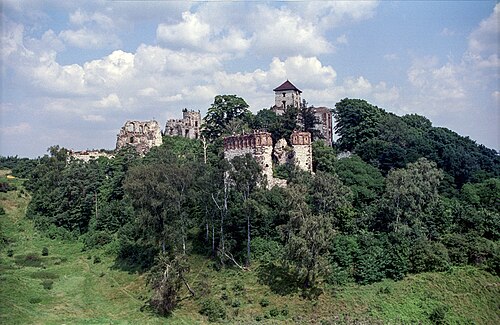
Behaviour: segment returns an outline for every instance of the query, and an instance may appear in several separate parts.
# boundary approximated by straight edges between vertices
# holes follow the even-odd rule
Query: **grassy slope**
[[[0,194],[0,203],[8,213],[0,218],[0,234],[9,241],[0,247],[0,324],[207,324],[206,318],[198,313],[200,300],[184,299],[172,317],[166,320],[140,310],[148,294],[143,276],[113,269],[114,260],[103,251],[82,252],[80,242],[53,240],[41,236],[33,227],[32,222],[23,218],[30,197],[18,190]],[[218,300],[224,295],[229,323],[259,324],[314,323],[332,324],[337,323],[429,323],[429,314],[438,307],[445,306],[447,323],[500,324],[500,279],[475,268],[458,268],[446,273],[430,273],[411,276],[400,282],[386,281],[366,286],[349,286],[342,288],[326,288],[324,293],[315,300],[303,299],[283,273],[282,281],[275,280],[267,284],[260,283],[258,275],[264,268],[253,267],[250,273],[229,269],[218,272],[213,270],[211,261],[195,255],[191,259],[192,269],[188,279],[199,294],[202,290],[209,291],[208,295]],[[47,290],[41,285],[44,280],[53,281],[53,289]],[[38,254],[38,258],[27,259],[33,266],[25,266],[28,254]],[[49,255],[45,257],[40,255],[43,247],[48,247]],[[102,263],[93,263],[94,256],[100,256]],[[260,301],[269,300],[269,305],[262,308]],[[286,295],[276,294],[280,290],[290,290]],[[278,316],[269,316],[273,308],[278,312]],[[21,188],[19,180],[8,180]],[[12,258],[7,256],[8,249],[14,251]],[[5,181],[4,174],[0,174],[0,181]]]

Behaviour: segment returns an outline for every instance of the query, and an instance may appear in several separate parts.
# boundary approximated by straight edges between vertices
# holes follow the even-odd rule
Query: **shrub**
[[[431,271],[446,271],[450,267],[448,252],[446,248],[442,243],[438,242],[432,242],[424,239],[420,239],[414,246],[410,258],[411,268],[414,273],[426,272]]]
[[[113,240],[113,238],[108,232],[104,231],[94,231],[96,232],[87,233],[83,238],[84,245],[83,250],[87,250],[92,248],[101,247],[109,243]]]
[[[253,258],[259,261],[264,262],[271,262],[276,260],[276,258],[282,254],[282,245],[275,241],[271,240],[267,240],[260,237],[257,237],[251,240],[251,249]]]
[[[446,324],[445,317],[446,319],[446,314],[448,310],[447,306],[442,305],[433,309],[429,316],[429,320],[430,320],[432,324],[440,325],[441,324]]]
[[[42,252],[42,256],[48,256],[49,252],[47,247],[43,247]]]
[[[16,256],[16,264],[23,266],[34,267],[41,267],[42,263],[41,258],[36,254],[32,253],[22,257],[24,256]]]
[[[243,294],[245,290],[244,285],[241,281],[237,281],[234,285],[232,289],[235,294],[238,295]]]
[[[262,307],[266,307],[269,306],[270,302],[267,298],[263,298],[262,300],[261,298],[260,304]]]
[[[42,284],[43,288],[47,290],[51,290],[53,286],[53,281],[48,279],[44,280],[43,279]]]
[[[280,313],[278,309],[274,308],[273,308],[269,311],[269,315],[272,317],[277,317]]]
[[[231,306],[234,308],[236,308],[241,306],[241,302],[239,300],[235,299],[232,303]]]
[[[12,257],[14,253],[15,252],[11,249],[10,248],[7,252],[7,256],[10,257]]]
[[[209,298],[210,299],[203,300],[201,303],[201,308],[199,311],[199,313],[208,317],[209,322],[215,322],[220,320],[224,320],[227,317],[225,307],[220,301]]]
[[[94,264],[101,263],[101,258],[99,256],[95,256],[93,262]]]

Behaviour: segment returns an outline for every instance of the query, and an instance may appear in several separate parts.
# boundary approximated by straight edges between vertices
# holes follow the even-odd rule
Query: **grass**
[[[0,194],[0,203],[7,213],[0,217],[0,234],[3,238],[0,248],[0,324],[208,324],[208,317],[198,313],[205,306],[205,313],[213,313],[214,319],[225,313],[227,319],[218,322],[229,324],[429,324],[442,320],[448,324],[500,324],[500,282],[498,277],[472,267],[454,268],[447,272],[412,275],[399,282],[387,280],[367,286],[352,285],[341,287],[322,286],[322,292],[309,293],[312,298],[307,300],[287,270],[279,267],[253,265],[250,271],[227,268],[216,272],[212,261],[197,255],[190,256],[191,271],[187,278],[198,296],[192,299],[184,290],[179,306],[168,319],[158,317],[143,307],[149,294],[144,275],[126,272],[116,268],[114,258],[103,249],[83,252],[81,243],[77,241],[52,240],[41,235],[24,216],[30,196],[22,190],[22,179],[9,179],[19,190]],[[47,247],[50,255],[42,256],[42,247]],[[0,174],[0,180],[4,179],[6,174]],[[9,249],[14,253],[8,257]],[[98,257],[101,263],[94,263]]]

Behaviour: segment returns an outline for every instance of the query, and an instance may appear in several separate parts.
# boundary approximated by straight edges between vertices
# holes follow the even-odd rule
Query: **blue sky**
[[[500,5],[495,1],[354,1],[235,2],[231,1],[197,2],[172,1],[27,1],[2,0],[0,155],[15,155],[33,157],[44,154],[49,146],[57,144],[73,150],[114,148],[119,129],[127,119],[156,119],[163,126],[168,118],[179,118],[183,107],[206,112],[216,94],[235,94],[244,98],[254,112],[272,106],[274,98],[272,90],[288,78],[303,91],[303,97],[312,105],[333,107],[341,98],[360,98],[399,115],[415,113],[427,116],[435,126],[444,126],[496,150],[500,149],[499,29]]]

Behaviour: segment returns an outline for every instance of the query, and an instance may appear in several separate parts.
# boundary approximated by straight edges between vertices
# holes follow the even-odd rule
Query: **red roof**
[[[290,81],[286,80],[285,82],[278,87],[272,90],[276,92],[279,91],[294,90],[299,92],[299,93],[303,92],[300,90],[291,83]]]

